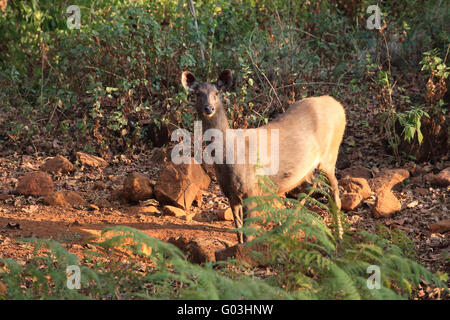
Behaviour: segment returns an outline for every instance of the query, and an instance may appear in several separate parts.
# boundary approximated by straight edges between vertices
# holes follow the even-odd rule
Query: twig
[[[258,66],[253,59],[251,54],[248,50],[247,53],[249,56],[252,63],[256,69],[260,72],[267,82],[271,88],[274,93],[277,100],[283,112],[285,112],[285,110],[277,93],[275,88],[273,86],[270,81],[265,74]]]
[[[194,20],[194,25],[197,33],[199,45],[200,45],[200,49],[201,57],[204,64],[205,62],[205,58],[203,45],[200,40],[200,35],[199,31],[198,26],[195,9],[194,5],[192,0],[188,0],[188,1],[190,12]]]

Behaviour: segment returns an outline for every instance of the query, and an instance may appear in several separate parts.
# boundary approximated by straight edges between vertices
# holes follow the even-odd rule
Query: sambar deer
[[[264,131],[270,133],[274,128],[278,132],[278,171],[270,176],[271,181],[275,184],[280,195],[293,189],[311,176],[314,170],[318,168],[324,171],[332,188],[334,201],[340,211],[341,205],[337,180],[335,176],[335,166],[340,145],[343,138],[346,122],[345,112],[343,106],[333,98],[328,96],[306,98],[291,104],[287,110],[276,119],[261,127],[243,131],[248,133],[252,131],[258,135]],[[227,69],[221,72],[216,82],[197,82],[193,74],[186,71],[182,73],[182,85],[188,92],[197,95],[197,111],[202,120],[203,131],[213,128],[220,130],[226,137],[226,131],[230,129],[225,109],[220,97],[221,91],[228,89],[232,84],[232,71]],[[258,177],[253,164],[236,162],[228,160],[214,164],[217,179],[223,192],[228,199],[233,213],[236,228],[241,228],[247,215],[242,201],[246,198],[260,194],[258,186]],[[261,159],[262,164],[266,167],[271,165],[271,158]],[[246,241],[242,233],[238,231],[238,239],[239,243]],[[260,141],[255,152],[264,147],[268,150],[272,149],[268,146],[262,146]],[[249,141],[245,139],[245,150],[249,151]],[[222,154],[226,154],[226,142]],[[268,144],[272,143],[270,138]]]

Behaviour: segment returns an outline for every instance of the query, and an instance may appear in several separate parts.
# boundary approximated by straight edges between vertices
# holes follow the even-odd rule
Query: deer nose
[[[206,114],[211,115],[213,112],[214,114],[214,106],[210,105],[206,105],[208,106],[205,106],[204,111]]]

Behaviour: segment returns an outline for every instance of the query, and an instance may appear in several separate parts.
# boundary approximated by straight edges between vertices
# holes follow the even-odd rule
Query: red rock
[[[150,205],[151,206],[133,206],[129,208],[129,212],[132,214],[160,214],[160,212],[158,208],[154,206]]]
[[[160,203],[174,205],[184,209],[189,210],[194,200],[199,198],[199,191],[207,188],[210,182],[210,178],[204,171],[200,165],[196,164],[185,165],[183,164],[179,165],[169,164],[163,171],[156,183],[155,188],[155,195]]]
[[[62,156],[58,155],[58,156],[48,159],[40,168],[41,171],[43,171],[51,173],[67,173],[74,170],[74,166],[73,165],[69,160]]]
[[[431,183],[434,185],[441,187],[446,187],[450,185],[450,167],[448,167],[440,172],[439,174],[435,175],[431,178]]]
[[[218,218],[221,220],[233,221],[234,219],[233,213],[231,209],[232,208],[226,208],[228,209],[223,209],[218,211],[217,214]]]
[[[168,239],[167,242],[172,244],[182,251],[185,252],[185,248],[186,246],[189,242],[186,238],[182,237],[172,237]]]
[[[231,242],[226,240],[218,239],[201,238],[190,241],[183,237],[173,237],[166,241],[174,245],[179,249],[187,254],[188,260],[193,263],[203,263],[209,261],[216,262],[216,252],[228,247],[233,246]]]
[[[122,195],[125,199],[129,201],[134,202],[145,200],[152,198],[153,194],[153,191],[150,180],[147,176],[136,172],[132,172],[125,179],[123,184]]]
[[[77,152],[76,155],[78,161],[84,165],[94,167],[106,167],[108,164],[105,160],[99,157],[91,155],[81,152]]]
[[[341,206],[343,210],[350,211],[354,210],[361,202],[363,198],[362,197],[359,193],[346,193],[341,196]]]
[[[80,206],[87,206],[88,204],[77,192],[71,191],[59,191],[48,195],[43,199],[44,203],[54,206],[69,206],[73,207]]]
[[[52,179],[50,175],[44,172],[40,171],[32,172],[26,174],[19,180],[18,185],[16,189],[16,193],[25,195],[40,196],[44,196],[49,194],[53,192],[53,183]]]
[[[401,182],[409,177],[409,171],[404,169],[384,169],[374,178],[369,181],[371,187],[376,193],[380,190],[390,190],[397,184]]]
[[[267,266],[271,260],[269,248],[268,246],[264,246],[258,245],[251,246],[247,243],[248,244],[237,244],[233,246],[219,250],[215,251],[215,257],[216,261],[225,261],[229,259],[235,259],[243,262],[249,265],[254,267],[259,266]],[[256,251],[260,254],[257,257],[252,251]]]
[[[163,207],[163,213],[166,215],[177,217],[183,217],[187,215],[187,214],[184,210],[177,207],[167,205]]]
[[[409,171],[404,169],[384,169],[374,178],[369,181],[370,186],[375,193],[377,198],[373,211],[374,217],[377,218],[389,216],[396,212],[401,210],[401,204],[399,200],[394,195],[391,190],[395,185],[401,182],[409,177]]]
[[[401,210],[401,203],[390,190],[383,190],[377,193],[377,197],[375,205],[373,209],[373,213],[375,218],[379,218],[389,216]]]
[[[360,195],[362,199],[365,199],[371,196],[371,189],[367,180],[363,178],[347,177],[339,180],[339,186],[340,186],[348,193],[356,193]]]
[[[190,241],[185,247],[185,249],[188,253],[188,260],[193,263],[203,263],[208,261],[215,262],[216,258],[215,252],[222,249],[229,247],[231,243],[227,241],[218,239],[201,238]]]
[[[446,219],[448,220],[443,220],[431,225],[430,224],[430,229],[431,233],[444,233],[449,231],[450,229],[450,220]]]
[[[343,178],[347,177],[360,178],[368,179],[372,178],[372,174],[371,170],[362,166],[352,166],[354,167],[347,168],[343,170],[340,172],[340,176]]]

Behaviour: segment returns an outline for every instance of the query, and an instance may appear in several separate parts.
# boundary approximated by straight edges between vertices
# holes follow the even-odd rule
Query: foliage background
[[[233,127],[259,126],[286,108],[288,103],[310,95],[331,94],[347,103],[360,104],[362,112],[373,112],[364,108],[384,109],[379,88],[387,85],[378,77],[381,71],[387,72],[398,84],[393,88],[394,107],[402,111],[425,102],[425,74],[417,79],[423,53],[435,49],[434,55],[443,59],[449,43],[449,1],[384,1],[379,4],[386,24],[382,32],[366,28],[367,8],[373,2],[364,0],[341,1],[223,0],[195,0],[198,32],[186,1],[167,0],[159,1],[76,1],[81,10],[81,29],[68,29],[66,9],[72,2],[64,1],[10,0],[5,10],[0,12],[0,141],[3,148],[20,148],[29,142],[33,145],[50,148],[54,139],[74,147],[97,152],[106,157],[136,147],[141,143],[157,144],[150,131],[161,126],[191,128],[195,116],[180,85],[180,71],[191,70],[199,79],[214,80],[220,70],[229,68],[235,71],[235,90],[227,96],[230,117]],[[424,91],[417,93],[400,86],[416,80]]]

